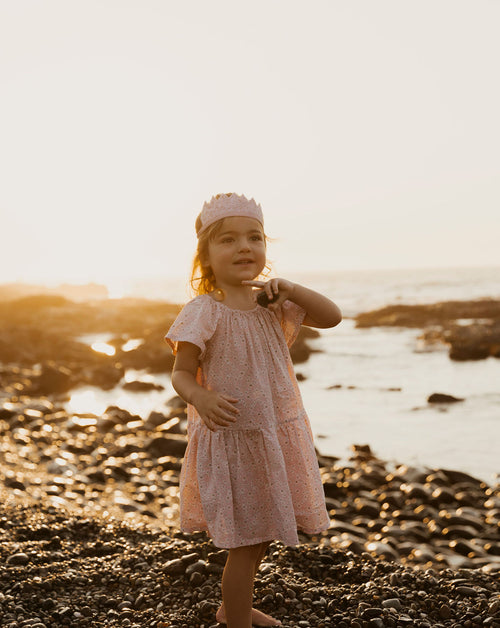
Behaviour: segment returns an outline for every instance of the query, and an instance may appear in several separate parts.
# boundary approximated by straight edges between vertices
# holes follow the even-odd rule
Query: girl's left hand
[[[251,280],[243,280],[242,284],[256,287],[260,289],[259,291],[264,290],[271,301],[276,294],[280,294],[278,298],[275,302],[268,304],[268,309],[272,310],[276,310],[281,306],[283,302],[292,297],[295,285],[291,282],[282,278],[274,278],[266,282]]]

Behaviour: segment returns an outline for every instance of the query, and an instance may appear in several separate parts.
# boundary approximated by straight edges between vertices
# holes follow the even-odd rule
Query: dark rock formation
[[[433,393],[427,398],[428,403],[454,403],[464,401],[464,399],[455,397],[451,395],[440,393]]]
[[[448,345],[450,358],[454,360],[476,360],[491,357],[500,357],[500,300],[490,299],[481,299],[473,301],[453,301],[427,305],[395,305],[360,314],[356,318],[356,327],[363,328],[377,326],[397,326],[424,329],[421,340],[435,345],[438,341]]]

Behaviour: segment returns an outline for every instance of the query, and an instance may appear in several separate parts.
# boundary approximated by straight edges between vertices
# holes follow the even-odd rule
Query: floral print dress
[[[330,524],[309,421],[303,406],[289,351],[304,318],[305,310],[287,300],[276,313],[258,305],[252,310],[233,309],[207,295],[200,295],[185,305],[165,336],[175,355],[179,341],[194,343],[200,349],[197,380],[200,385],[238,399],[237,406],[240,412],[235,423],[212,431],[207,428],[194,407],[188,403],[188,443],[180,478],[181,530],[188,532],[207,530],[218,548],[231,548],[279,539],[288,546],[298,544],[297,529],[312,534],[327,529]]]

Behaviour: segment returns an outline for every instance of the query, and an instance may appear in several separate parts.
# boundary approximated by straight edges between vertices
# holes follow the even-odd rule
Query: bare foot
[[[257,626],[281,626],[281,622],[262,612],[256,609],[252,608],[252,625]],[[218,610],[216,614],[216,619],[219,623],[226,624],[226,620],[225,611],[222,605]]]

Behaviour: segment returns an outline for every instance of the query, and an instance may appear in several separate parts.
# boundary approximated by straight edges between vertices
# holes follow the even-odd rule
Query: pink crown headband
[[[204,203],[200,216],[201,222],[201,226],[197,233],[198,237],[211,225],[221,219],[228,217],[239,216],[253,218],[257,220],[264,226],[263,212],[260,204],[257,204],[253,198],[249,200],[243,195],[239,195],[232,193],[213,196],[209,202]]]

